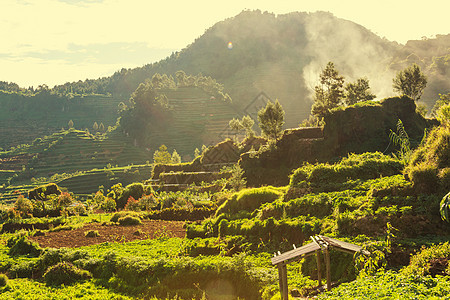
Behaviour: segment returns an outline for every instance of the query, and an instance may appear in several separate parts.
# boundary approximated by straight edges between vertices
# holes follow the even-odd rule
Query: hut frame
[[[326,286],[328,291],[331,290],[331,272],[330,255],[329,250],[332,248],[344,252],[353,254],[356,253],[361,253],[364,255],[369,255],[369,251],[363,250],[361,246],[356,245],[320,235],[310,237],[313,242],[298,248],[293,245],[294,249],[283,253],[278,252],[271,259],[272,264],[277,266],[279,277],[279,283],[281,298],[283,300],[288,300],[287,268],[287,264],[315,254],[317,263],[318,285],[322,285],[320,252],[323,253],[325,262],[327,282]]]

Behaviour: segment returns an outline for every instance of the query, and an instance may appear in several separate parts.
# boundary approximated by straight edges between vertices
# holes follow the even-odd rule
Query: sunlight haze
[[[186,47],[217,22],[233,17],[246,9],[258,9],[279,14],[297,11],[328,11],[340,18],[350,20],[363,26],[382,37],[404,44],[407,40],[449,33],[450,21],[447,15],[450,5],[448,1],[320,1],[216,1],[158,1],[134,0],[130,1],[116,0],[38,0],[18,0],[14,1],[2,1],[0,24],[4,41],[0,45],[0,81],[15,82],[24,87],[46,84],[50,86],[67,82],[109,76],[122,68],[132,68],[158,61]]]

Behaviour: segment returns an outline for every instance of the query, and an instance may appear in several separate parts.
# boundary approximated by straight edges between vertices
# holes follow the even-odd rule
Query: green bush
[[[118,219],[119,224],[123,226],[139,225],[142,224],[140,218],[129,215],[122,217]]]
[[[29,240],[26,236],[22,235],[20,236],[14,236],[10,238],[7,242],[8,247],[10,247],[8,254],[13,256],[18,255],[29,255],[35,257],[39,256],[42,251],[42,250],[39,245],[35,242]]]
[[[437,245],[433,245],[427,248],[423,248],[420,252],[412,256],[410,260],[410,264],[402,270],[402,273],[406,275],[417,275],[421,276],[432,275],[450,275],[450,265],[447,263],[450,259],[450,246],[449,242],[445,242],[445,243]]]
[[[90,237],[88,238],[95,237],[99,237],[100,235],[98,231],[96,230],[90,230],[84,233],[85,237]]]
[[[31,200],[45,200],[50,195],[59,195],[62,193],[60,189],[56,184],[52,183],[46,185],[37,187],[33,189],[28,192],[28,198]]]
[[[361,180],[374,179],[383,176],[390,176],[400,174],[403,168],[403,164],[398,160],[378,152],[369,152],[361,154],[350,154],[338,163],[332,165],[320,163],[315,165],[307,164],[295,170],[291,175],[290,182],[290,187],[302,187],[304,181],[309,182],[315,186],[326,186],[331,184],[340,183],[350,180]]]
[[[409,168],[408,177],[413,183],[414,187],[418,192],[423,193],[434,193],[438,190],[439,184],[438,172],[437,168],[433,165],[425,162],[422,162],[418,164]]]
[[[105,197],[103,201],[101,202],[100,207],[100,208],[106,212],[112,212],[116,210],[116,202],[113,198],[109,197]]]
[[[245,189],[233,195],[231,199],[230,199],[225,202],[217,209],[216,216],[220,215],[222,213],[230,213],[234,214],[240,211],[246,211],[251,212],[258,208],[265,203],[274,201],[282,196],[283,192],[279,189],[269,186],[265,187],[249,189]]]
[[[141,183],[133,183],[128,185],[123,189],[121,196],[120,194],[116,200],[118,210],[119,209],[121,209],[125,207],[129,198],[132,197],[135,199],[140,199],[142,196],[144,192],[144,185]]]
[[[0,274],[0,287],[5,287],[8,283],[8,277],[4,274]]]
[[[118,222],[120,218],[130,215],[131,216],[140,218],[138,217],[142,216],[137,212],[129,211],[122,211],[114,213],[110,220],[112,222]]]
[[[14,204],[14,209],[18,212],[21,217],[30,217],[33,210],[33,205],[31,201],[29,199],[25,198],[21,195],[20,195]]]
[[[80,281],[88,279],[92,277],[91,273],[85,270],[80,269],[76,267],[72,264],[67,262],[61,262],[48,268],[46,272],[44,273],[43,278],[47,285],[52,285],[56,286],[64,284],[69,285],[74,283]]]
[[[410,161],[408,165],[405,169],[405,173],[414,183],[420,192],[434,193],[439,192],[447,193],[450,187],[450,171],[448,170],[450,167],[450,126],[440,125],[442,126],[435,127],[427,136],[426,141],[417,148],[413,153]]]

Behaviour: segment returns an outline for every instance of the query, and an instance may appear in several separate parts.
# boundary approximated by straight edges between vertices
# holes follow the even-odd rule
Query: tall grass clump
[[[236,213],[240,211],[244,211],[251,212],[258,208],[263,204],[268,202],[272,202],[281,197],[282,197],[283,193],[280,189],[270,186],[265,187],[242,190],[236,193],[229,199],[222,204],[218,209],[216,213],[217,216],[223,213],[228,213],[232,214]]]
[[[309,182],[313,186],[321,186],[344,182],[348,180],[354,180],[358,179],[365,180],[400,174],[404,166],[402,162],[397,159],[385,155],[379,152],[369,152],[361,154],[350,154],[339,162],[333,165],[321,163],[315,164],[307,164],[297,169],[290,176],[290,187],[302,187]]]
[[[411,159],[404,172],[413,183],[415,188],[420,192],[427,193],[441,192],[446,193],[450,185],[450,172],[448,168],[450,167],[450,126],[446,125],[441,125],[441,126],[434,128],[428,135],[425,142],[416,149],[412,154]]]

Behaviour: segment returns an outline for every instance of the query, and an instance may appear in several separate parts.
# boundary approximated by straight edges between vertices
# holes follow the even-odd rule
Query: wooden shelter
[[[331,290],[331,271],[329,250],[332,248],[341,251],[353,254],[357,252],[361,252],[365,255],[369,255],[369,251],[362,250],[362,247],[325,236],[318,235],[310,238],[314,241],[297,249],[294,244],[294,249],[281,254],[279,251],[271,260],[273,265],[277,265],[279,276],[279,282],[281,297],[284,300],[288,300],[287,269],[287,264],[294,261],[316,254],[318,277],[318,283],[321,287],[321,265],[320,252],[323,252],[326,268],[327,286],[327,290]]]

